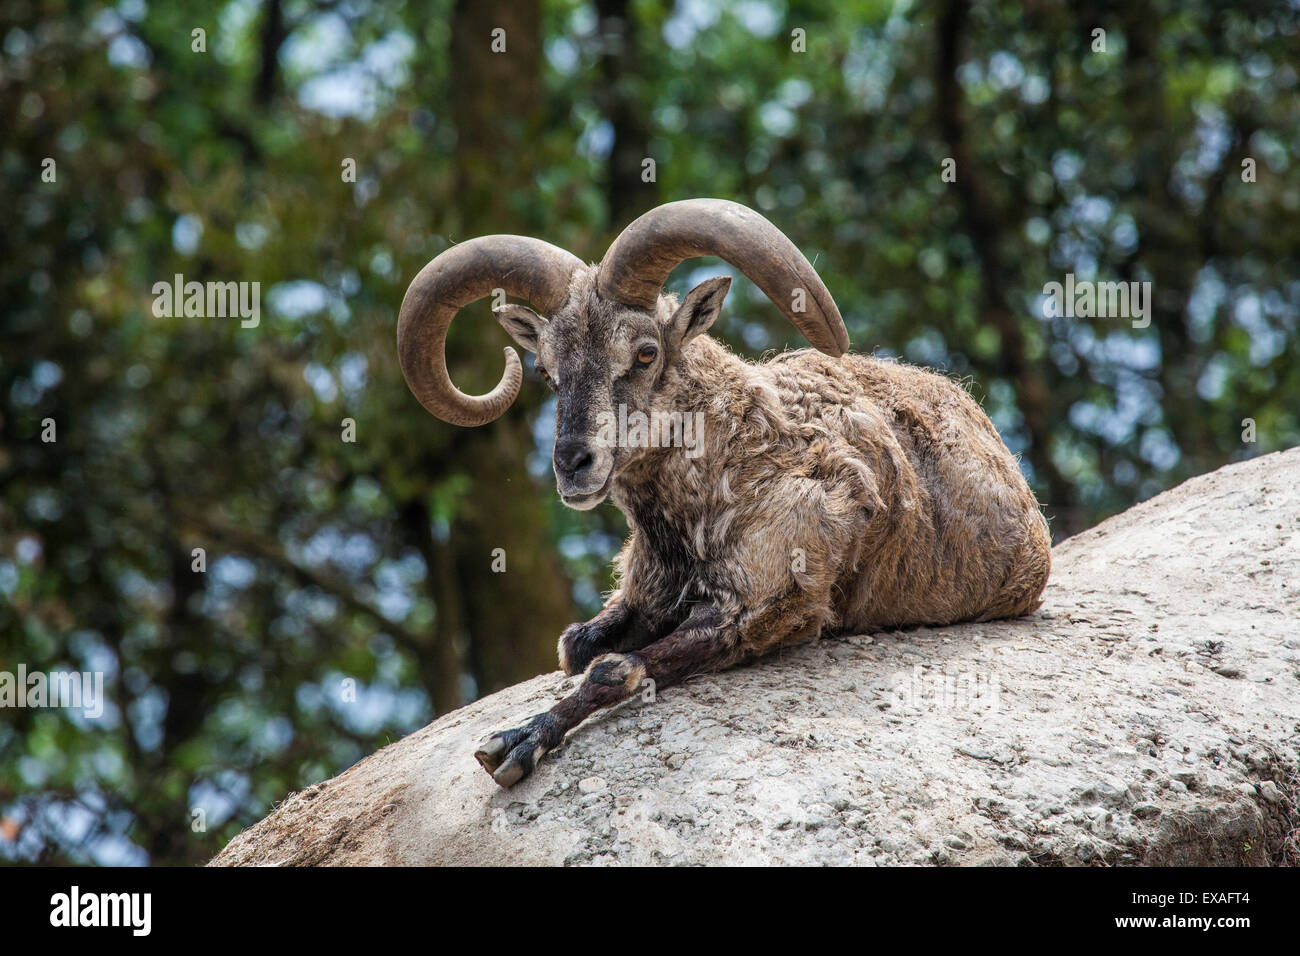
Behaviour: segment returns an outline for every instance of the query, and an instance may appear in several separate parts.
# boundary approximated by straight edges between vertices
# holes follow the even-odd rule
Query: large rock
[[[499,790],[471,756],[477,740],[548,707],[575,684],[558,673],[544,675],[453,712],[327,781],[288,798],[270,816],[232,840],[214,864],[722,864],[726,863],[847,864],[1267,864],[1300,861],[1297,767],[1300,748],[1300,448],[1224,468],[1186,483],[1059,545],[1042,610],[1026,619],[821,640],[747,668],[698,678],[592,719],[514,790]]]

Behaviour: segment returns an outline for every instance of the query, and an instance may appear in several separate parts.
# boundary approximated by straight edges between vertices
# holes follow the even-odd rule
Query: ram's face
[[[536,372],[558,394],[553,464],[558,491],[565,505],[582,511],[593,508],[607,497],[613,479],[626,465],[645,452],[646,444],[625,425],[638,414],[647,419],[655,410],[667,367],[676,362],[685,343],[706,329],[716,317],[730,283],[729,277],[708,280],[690,292],[679,307],[672,296],[660,296],[655,313],[600,298],[588,277],[577,277],[567,303],[548,319],[519,304],[497,309],[498,320],[521,346],[536,354]]]

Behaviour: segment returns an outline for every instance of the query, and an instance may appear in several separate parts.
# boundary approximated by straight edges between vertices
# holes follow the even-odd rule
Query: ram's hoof
[[[475,753],[476,759],[498,784],[504,787],[511,787],[532,773],[537,763],[553,746],[550,740],[555,724],[554,718],[549,713],[538,716],[524,726],[492,734],[481,743]]]

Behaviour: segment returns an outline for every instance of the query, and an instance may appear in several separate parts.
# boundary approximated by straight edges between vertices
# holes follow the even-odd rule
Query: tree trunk
[[[455,614],[455,626],[463,628],[468,666],[481,694],[554,668],[557,636],[577,615],[571,584],[555,556],[548,513],[528,484],[525,461],[534,444],[529,421],[541,403],[542,391],[528,379],[515,406],[504,418],[467,434],[457,444],[456,468],[472,478],[472,489],[458,504],[447,542],[456,588],[440,587],[440,614]],[[536,0],[459,0],[455,7],[450,51],[457,132],[458,231],[462,236],[529,231],[540,217],[527,215],[534,187],[533,148],[544,122],[540,12]],[[502,357],[497,343],[505,334],[479,314],[479,321],[454,324],[448,360],[477,380],[496,382]],[[504,552],[505,572],[493,571],[494,549]],[[504,41],[504,52],[493,52],[493,40]],[[449,605],[458,596],[459,608]]]
[[[633,86],[639,73],[637,62],[637,24],[630,0],[597,0],[598,30],[602,45],[600,63],[602,86],[599,97],[601,108],[612,129],[613,141],[606,168],[606,188],[609,231],[616,234],[633,219],[657,204],[658,190],[656,182],[645,182],[643,164],[650,156],[645,110],[638,102]]]

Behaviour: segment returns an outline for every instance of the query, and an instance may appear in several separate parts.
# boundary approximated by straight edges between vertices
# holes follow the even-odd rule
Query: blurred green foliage
[[[394,358],[395,312],[414,272],[451,242],[490,232],[534,233],[595,261],[620,227],[654,203],[695,196],[729,197],[763,210],[814,260],[840,304],[857,350],[878,349],[964,378],[1022,461],[1059,539],[1191,475],[1300,440],[1297,305],[1300,301],[1300,98],[1296,97],[1300,10],[1288,3],[933,3],[652,0],[377,0],[0,2],[0,105],[5,226],[0,238],[0,669],[104,671],[110,707],[98,721],[59,709],[0,710],[0,860],[200,863],[275,802],[467,700],[551,667],[558,630],[598,607],[624,526],[611,506],[582,516],[560,508],[549,480],[549,393],[530,380],[508,417],[481,430],[458,430],[430,419],[407,392]],[[1042,286],[1071,272],[1081,279],[1152,281],[1153,320],[1043,318]],[[262,321],[155,316],[152,285],[180,273],[188,280],[260,282]],[[479,303],[455,323],[449,353],[459,386],[479,392],[495,383],[506,338]],[[716,332],[748,354],[800,344],[773,308],[742,280]],[[693,262],[677,272],[675,289],[719,265]],[[507,52],[490,52],[492,26],[506,28]],[[206,549],[207,572],[192,571],[192,549]],[[494,548],[507,554],[506,574],[490,570]],[[1242,442],[1244,418],[1255,420],[1258,442]],[[643,159],[655,159],[656,182],[642,181]],[[956,183],[939,174],[955,158]]]

